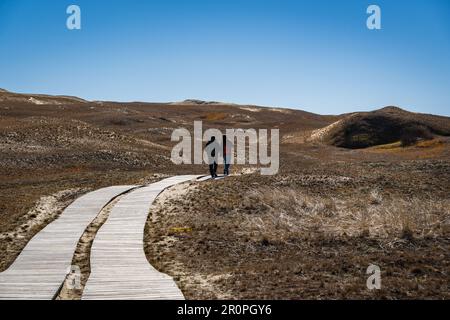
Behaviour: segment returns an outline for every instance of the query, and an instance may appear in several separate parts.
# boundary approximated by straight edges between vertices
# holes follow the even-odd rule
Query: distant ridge
[[[225,104],[225,103],[214,101],[206,101],[198,99],[186,99],[186,100],[179,102],[175,102],[175,104],[181,104],[198,105],[210,105]]]
[[[63,95],[38,94],[36,93],[18,93],[9,91],[5,89],[0,88],[0,91],[3,95],[3,99],[7,99],[10,101],[18,101],[31,103],[36,104],[42,104],[57,105],[63,103],[85,103],[89,101],[80,98],[75,96]]]

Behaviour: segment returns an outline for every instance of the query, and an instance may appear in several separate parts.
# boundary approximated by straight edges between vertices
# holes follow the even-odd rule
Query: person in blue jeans
[[[231,162],[231,149],[232,145],[231,141],[227,139],[226,135],[223,135],[223,150],[224,170],[224,175],[227,176],[229,175],[230,168]]]

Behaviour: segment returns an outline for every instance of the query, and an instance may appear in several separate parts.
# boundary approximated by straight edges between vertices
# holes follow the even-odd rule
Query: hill
[[[409,112],[397,107],[387,107],[382,109],[371,112],[363,112],[346,115],[338,121],[324,128],[314,131],[311,136],[312,141],[321,141],[334,146],[354,149],[386,144],[401,141],[404,145],[409,145],[421,139],[429,139],[436,135],[443,136],[450,136],[450,118],[439,116]]]

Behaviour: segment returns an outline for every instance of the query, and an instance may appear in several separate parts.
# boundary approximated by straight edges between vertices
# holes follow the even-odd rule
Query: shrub
[[[400,140],[403,147],[411,146],[415,144],[419,139],[428,139],[432,138],[432,136],[427,127],[416,125],[418,126],[410,126],[405,128],[402,133]]]

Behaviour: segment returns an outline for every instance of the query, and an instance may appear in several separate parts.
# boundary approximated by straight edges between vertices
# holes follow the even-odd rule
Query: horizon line
[[[387,104],[383,106],[379,106],[372,108],[366,108],[369,110],[350,111],[338,114],[323,114],[314,112],[307,109],[293,107],[277,106],[265,105],[249,103],[231,102],[215,100],[206,100],[195,98],[187,98],[181,101],[155,101],[133,100],[121,100],[99,99],[90,99],[76,95],[68,94],[46,93],[23,92],[19,91],[13,91],[0,87],[0,93],[2,92],[25,95],[39,95],[65,98],[63,97],[74,98],[93,103],[98,102],[121,103],[132,103],[155,104],[182,104],[183,102],[194,101],[204,102],[208,105],[220,104],[225,105],[245,106],[272,109],[279,109],[297,111],[301,111],[322,116],[340,116],[357,113],[373,112],[382,109],[392,107],[397,108],[412,113],[445,117],[450,119],[450,115],[427,113],[412,111],[404,107],[401,107],[394,104]]]

